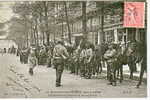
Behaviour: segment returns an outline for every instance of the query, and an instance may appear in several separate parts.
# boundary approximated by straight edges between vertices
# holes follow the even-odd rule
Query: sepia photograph
[[[148,4],[146,0],[80,0],[76,1],[60,0],[45,0],[41,1],[31,0],[24,1],[18,0],[12,0],[8,1],[0,1],[0,99],[8,98],[148,98],[147,69],[147,15]]]

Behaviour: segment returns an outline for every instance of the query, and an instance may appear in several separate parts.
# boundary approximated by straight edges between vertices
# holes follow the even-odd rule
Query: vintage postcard
[[[148,78],[147,73],[147,24],[148,4],[146,0],[83,0],[71,1],[63,0],[59,1],[55,0],[45,0],[41,1],[31,0],[24,1],[18,0],[12,0],[8,1],[0,1],[0,98],[75,98],[148,98],[147,92],[148,88],[147,80]]]

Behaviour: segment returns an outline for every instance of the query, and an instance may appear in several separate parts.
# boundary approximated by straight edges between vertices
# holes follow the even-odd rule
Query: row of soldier
[[[18,49],[13,46],[7,49],[8,48],[0,48],[0,53],[5,54],[6,53],[15,54],[17,50]]]
[[[63,41],[62,40],[58,40],[56,44],[52,44],[49,46],[44,46],[40,47],[40,49],[35,46],[36,45],[31,45],[30,49],[25,49],[20,52],[20,58],[21,62],[28,63],[30,64],[29,74],[33,75],[33,71],[34,67],[38,64],[47,64],[48,67],[54,66],[56,70],[56,86],[60,86],[61,80],[61,76],[64,68],[68,70],[72,73],[79,75],[84,78],[89,79],[93,77],[91,76],[97,75],[101,73],[103,67],[107,67],[107,78],[109,81],[108,85],[109,84],[115,86],[116,86],[116,71],[120,72],[120,82],[122,82],[123,78],[123,65],[128,64],[130,69],[130,77],[132,80],[133,76],[133,72],[136,71],[136,63],[139,63],[144,56],[143,52],[144,49],[139,50],[138,46],[135,42],[120,44],[112,44],[114,43],[108,44],[103,44],[96,46],[85,40],[80,41],[79,45],[65,45]]]

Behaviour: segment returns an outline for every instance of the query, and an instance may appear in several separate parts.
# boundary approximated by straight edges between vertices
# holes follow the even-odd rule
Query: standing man
[[[107,72],[108,76],[107,74],[108,78],[108,79],[110,83],[108,84],[115,86],[116,86],[116,79],[115,81],[116,77],[115,79],[115,73],[116,67],[114,63],[117,59],[116,60],[117,52],[114,48],[113,46],[115,45],[111,44],[108,46],[108,49],[104,55],[105,60],[106,58],[107,66]]]
[[[60,40],[58,40],[57,43],[54,48],[53,53],[53,60],[54,66],[56,70],[56,87],[60,87],[61,85],[61,79],[64,68],[64,60],[66,60],[69,56],[69,55],[66,48],[63,46],[63,42]]]
[[[93,56],[93,51],[94,47],[92,50],[93,45],[91,44],[87,44],[86,47],[86,69],[85,67],[86,73],[86,78],[89,79],[91,78],[92,74],[92,68],[93,64],[92,66]]]
[[[29,59],[28,58],[29,62],[29,74],[32,75],[33,75],[33,70],[38,63],[38,61],[36,55],[36,48],[33,44],[30,48]]]

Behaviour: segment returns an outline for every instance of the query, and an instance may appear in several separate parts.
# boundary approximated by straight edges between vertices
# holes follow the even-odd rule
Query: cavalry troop
[[[133,80],[133,73],[137,71],[137,67],[136,65],[138,62],[141,66],[139,81],[137,85],[135,86],[139,87],[141,84],[144,72],[145,71],[147,66],[146,57],[146,44],[141,42],[134,41],[130,41],[126,43],[103,43],[99,45],[95,45],[91,43],[85,39],[82,39],[78,44],[67,44],[62,40],[58,39],[55,43],[51,42],[49,46],[45,45],[41,46],[36,46],[35,44],[31,44],[30,48],[18,48],[16,51],[17,56],[20,56],[20,62],[25,64],[29,63],[30,67],[29,72],[32,76],[34,73],[33,68],[37,65],[45,65],[48,67],[54,67],[56,70],[56,86],[60,86],[61,81],[61,77],[63,70],[64,69],[70,71],[70,74],[80,75],[82,77],[86,79],[90,79],[101,74],[103,72],[103,68],[107,68],[107,79],[109,83],[108,84],[113,86],[117,86],[117,81],[119,78],[120,84],[123,80],[123,65],[127,65],[129,66],[130,74],[129,78]],[[60,68],[58,67],[61,66]]]

